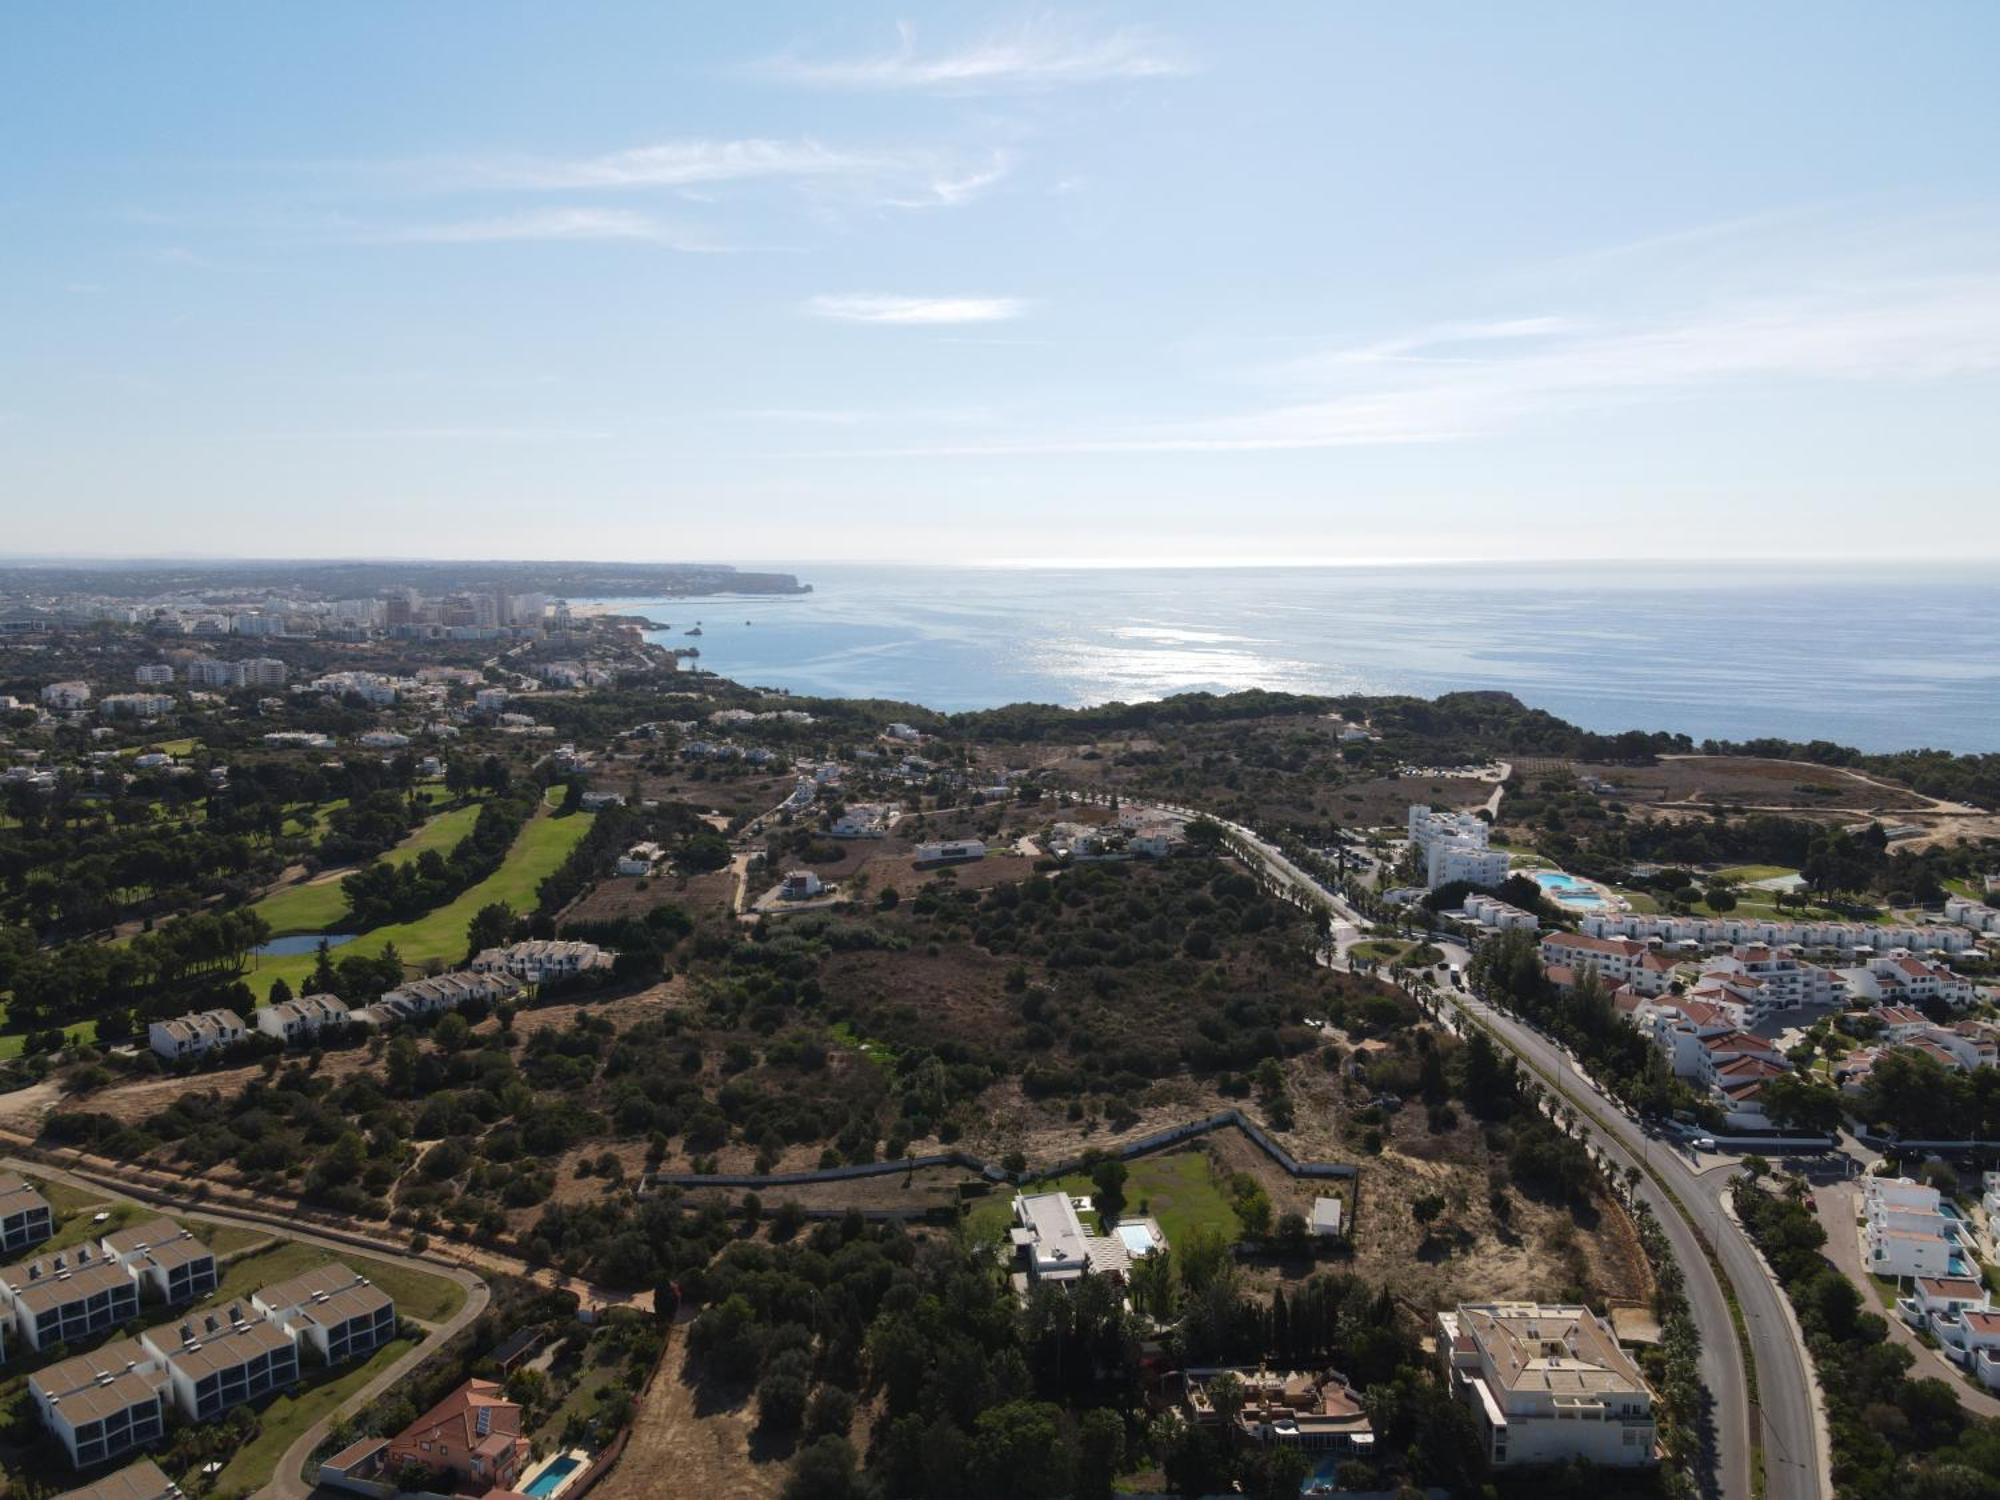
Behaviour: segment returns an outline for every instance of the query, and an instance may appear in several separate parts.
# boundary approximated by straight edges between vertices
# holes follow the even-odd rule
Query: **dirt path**
[[[649,1500],[669,1490],[710,1500],[769,1500],[780,1492],[788,1467],[781,1461],[757,1461],[750,1452],[754,1415],[748,1408],[701,1413],[695,1390],[684,1382],[685,1328],[677,1328],[659,1367],[639,1405],[629,1441],[615,1467],[593,1491],[594,1500]]]

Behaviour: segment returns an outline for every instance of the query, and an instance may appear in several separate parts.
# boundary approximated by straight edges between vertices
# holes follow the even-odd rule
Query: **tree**
[[[1073,1493],[1076,1500],[1112,1500],[1114,1481],[1124,1465],[1125,1434],[1123,1422],[1115,1411],[1098,1406],[1085,1412],[1078,1423],[1076,1476]]]
[[[860,1500],[868,1491],[858,1473],[853,1449],[844,1437],[824,1437],[801,1451],[782,1492],[783,1500]]]
[[[267,999],[267,1004],[275,1007],[289,1002],[294,998],[292,989],[283,977],[279,976],[273,980]]]
[[[1054,1500],[1070,1490],[1073,1460],[1059,1408],[1047,1402],[1013,1401],[983,1411],[975,1421],[971,1457],[973,1491],[987,1500]]]
[[[1091,1169],[1091,1179],[1096,1190],[1095,1205],[1101,1217],[1115,1222],[1120,1216],[1125,1204],[1124,1188],[1128,1178],[1128,1169],[1123,1162],[1114,1158],[1107,1158],[1094,1164]]]
[[[481,907],[468,922],[468,960],[487,948],[503,946],[511,939],[516,919],[512,908],[504,902],[494,902]]]
[[[1759,1099],[1768,1118],[1776,1125],[1830,1135],[1838,1131],[1844,1118],[1845,1108],[1837,1092],[1794,1074],[1784,1074],[1770,1079],[1760,1092]]]

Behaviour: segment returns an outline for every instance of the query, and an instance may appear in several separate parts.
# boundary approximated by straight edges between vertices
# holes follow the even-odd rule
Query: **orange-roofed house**
[[[506,1398],[499,1383],[472,1378],[463,1384],[391,1440],[385,1466],[392,1475],[411,1464],[420,1466],[460,1487],[481,1491],[511,1488],[529,1458],[529,1444],[522,1431],[522,1409]]]

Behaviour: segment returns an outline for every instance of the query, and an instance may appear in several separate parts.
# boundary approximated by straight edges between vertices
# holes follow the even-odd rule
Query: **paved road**
[[[1618,1170],[1637,1163],[1645,1175],[1639,1193],[1653,1209],[1681,1266],[1703,1347],[1699,1371],[1710,1402],[1702,1432],[1705,1460],[1698,1478],[1713,1500],[1751,1500],[1751,1421],[1759,1422],[1768,1500],[1820,1500],[1829,1493],[1826,1454],[1816,1418],[1810,1362],[1785,1303],[1761,1259],[1719,1201],[1728,1173],[1701,1175],[1665,1145],[1653,1143],[1633,1120],[1591,1088],[1560,1049],[1525,1025],[1449,988],[1444,996],[1474,1016],[1504,1046],[1563,1092],[1591,1126],[1596,1145]],[[1272,845],[1241,825],[1226,824],[1267,871],[1357,931],[1362,921],[1349,904],[1304,873]],[[1695,1235],[1696,1225],[1716,1252],[1745,1316],[1763,1407],[1753,1415],[1746,1372],[1723,1288]],[[1443,943],[1449,961],[1463,966],[1467,952],[1457,944]]]
[[[329,1236],[259,1216],[196,1203],[137,1185],[115,1185],[36,1161],[8,1158],[0,1165],[44,1179],[56,1179],[82,1191],[118,1194],[151,1203],[184,1219],[278,1234],[336,1252],[365,1251],[369,1256],[457,1282],[468,1294],[458,1312],[443,1324],[430,1326],[421,1341],[298,1437],[278,1462],[273,1478],[257,1492],[261,1500],[306,1500],[315,1490],[300,1477],[304,1464],[338,1418],[360,1410],[406,1376],[434,1350],[484,1313],[491,1296],[485,1280],[469,1272],[367,1241],[362,1237]]]

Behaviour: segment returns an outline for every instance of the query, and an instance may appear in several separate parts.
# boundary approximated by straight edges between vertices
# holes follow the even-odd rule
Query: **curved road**
[[[109,1192],[151,1204],[188,1220],[260,1230],[334,1251],[351,1250],[455,1282],[464,1288],[467,1296],[458,1311],[443,1324],[427,1325],[426,1337],[300,1435],[278,1461],[272,1479],[256,1492],[261,1500],[308,1500],[316,1488],[301,1478],[302,1467],[338,1418],[363,1408],[411,1372],[427,1356],[483,1313],[491,1297],[486,1282],[471,1272],[393,1249],[360,1236],[330,1235],[302,1228],[275,1215],[240,1213],[201,1204],[133,1184],[109,1184],[93,1175],[75,1173],[43,1162],[8,1158],[1,1165],[45,1179],[57,1179],[86,1192]]]
[[[1448,998],[1561,1095],[1590,1126],[1598,1149],[1620,1171],[1636,1165],[1642,1173],[1640,1195],[1654,1211],[1681,1267],[1702,1347],[1699,1369],[1709,1400],[1702,1436],[1706,1471],[1696,1477],[1711,1500],[1753,1500],[1752,1453],[1762,1444],[1766,1500],[1822,1500],[1831,1493],[1810,1360],[1786,1302],[1760,1256],[1721,1202],[1729,1173],[1698,1174],[1668,1145],[1650,1140],[1636,1121],[1598,1093],[1565,1052],[1532,1028],[1476,999],[1447,988]],[[1347,903],[1251,829],[1207,814],[1230,832],[1240,854],[1254,860],[1305,904],[1329,913],[1337,949],[1343,950],[1366,924]],[[1700,1244],[1702,1237],[1714,1250],[1743,1314],[1762,1404],[1753,1411],[1742,1353],[1723,1284]],[[1440,944],[1461,967],[1468,955],[1462,946]],[[1168,808],[1187,815],[1201,815],[1196,808]]]

